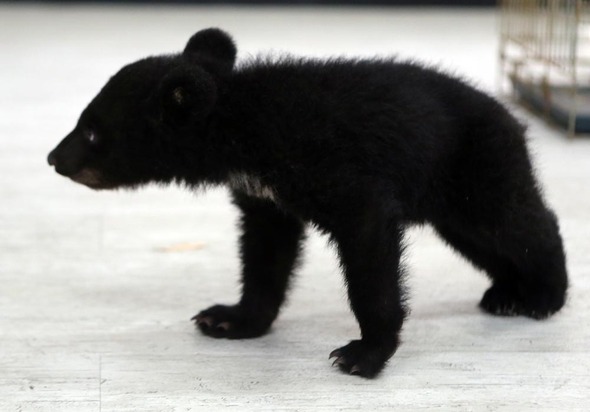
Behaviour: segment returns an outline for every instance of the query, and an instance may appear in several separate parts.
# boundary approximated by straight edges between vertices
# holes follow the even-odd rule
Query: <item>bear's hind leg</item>
[[[541,203],[537,202],[515,209],[505,218],[493,219],[494,224],[469,224],[467,220],[456,220],[435,224],[435,227],[444,240],[475,265],[486,272],[492,281],[492,285],[485,293],[480,303],[482,309],[492,314],[506,316],[523,315],[537,319],[545,318],[558,311],[565,302],[567,283],[564,252],[555,215]]]

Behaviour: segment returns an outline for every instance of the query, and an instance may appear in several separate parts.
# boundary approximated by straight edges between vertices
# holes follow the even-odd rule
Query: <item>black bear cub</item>
[[[203,334],[218,338],[251,338],[266,334],[278,314],[299,255],[307,223],[328,234],[336,246],[347,286],[350,304],[360,326],[361,338],[331,352],[334,362],[344,372],[373,378],[397,349],[406,310],[401,261],[404,229],[409,225],[429,223],[447,243],[490,277],[492,283],[479,304],[484,311],[503,316],[523,315],[538,319],[546,318],[563,307],[568,282],[563,248],[556,216],[546,205],[533,172],[522,125],[498,102],[457,79],[418,64],[385,59],[351,59],[257,58],[235,66],[236,48],[229,35],[218,29],[205,29],[192,36],[182,53],[147,58],[131,64],[116,73],[82,113],[75,129],[49,154],[48,161],[57,172],[93,189],[131,188],[152,182],[191,185],[227,185],[241,213],[242,298],[233,306],[216,305],[193,317]]]

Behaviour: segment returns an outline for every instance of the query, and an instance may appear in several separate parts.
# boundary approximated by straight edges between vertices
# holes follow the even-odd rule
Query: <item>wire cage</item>
[[[502,0],[500,4],[500,40],[501,84],[502,92],[509,86],[514,95],[529,106],[543,113],[546,117],[566,128],[569,136],[590,132],[590,2],[586,0]]]

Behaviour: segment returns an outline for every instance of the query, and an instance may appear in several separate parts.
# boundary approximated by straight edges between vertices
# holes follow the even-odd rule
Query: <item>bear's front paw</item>
[[[392,345],[379,345],[369,344],[360,340],[354,340],[347,345],[333,351],[328,358],[335,358],[333,365],[337,365],[343,372],[368,378],[374,378],[383,368],[388,359],[392,356],[394,349],[389,348]]]
[[[266,333],[271,326],[272,320],[268,317],[251,310],[240,305],[227,306],[223,305],[215,305],[195,315],[192,319],[203,334],[213,337],[218,338],[241,339],[258,337]]]

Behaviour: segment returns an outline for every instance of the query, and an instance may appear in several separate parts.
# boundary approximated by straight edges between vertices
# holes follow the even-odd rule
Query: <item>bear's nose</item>
[[[55,166],[56,162],[56,157],[53,151],[49,153],[47,160],[49,165],[51,166]]]

